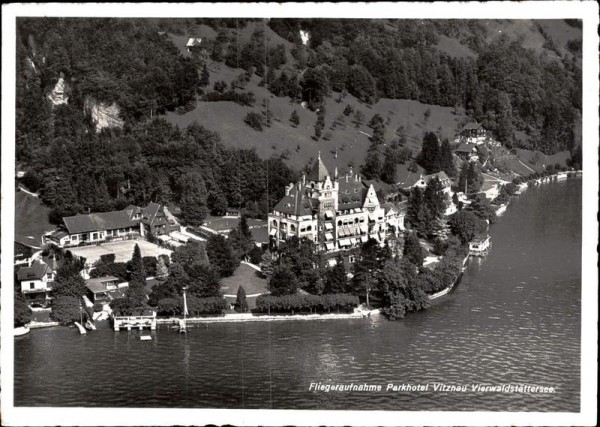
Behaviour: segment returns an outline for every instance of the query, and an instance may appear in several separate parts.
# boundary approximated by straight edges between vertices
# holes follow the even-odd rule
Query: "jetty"
[[[115,332],[125,329],[129,331],[135,329],[143,330],[145,329],[156,330],[157,320],[156,322],[156,317],[152,315],[153,316],[113,316],[113,328]]]

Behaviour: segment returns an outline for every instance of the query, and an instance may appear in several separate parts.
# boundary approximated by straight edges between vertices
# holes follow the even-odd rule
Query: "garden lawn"
[[[240,264],[232,276],[222,279],[221,284],[221,291],[224,295],[228,303],[233,304],[235,303],[238,289],[241,284],[244,288],[247,296],[252,295],[266,293],[268,292],[267,283],[266,279],[262,278],[257,270],[245,264]],[[249,309],[252,309],[256,307],[256,296],[252,297],[247,297],[247,301]]]

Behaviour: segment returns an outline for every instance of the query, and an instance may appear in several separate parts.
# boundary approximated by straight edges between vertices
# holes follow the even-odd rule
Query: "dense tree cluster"
[[[436,233],[437,229],[437,224],[442,220],[448,203],[447,197],[443,190],[443,186],[438,178],[434,177],[428,181],[426,188],[423,190],[417,187],[412,187],[408,200],[406,220],[410,223],[412,228],[420,235],[426,237],[430,237]]]
[[[453,177],[455,174],[451,148],[448,139],[444,139],[440,145],[437,135],[432,132],[426,132],[423,138],[422,150],[417,158],[417,162],[424,168],[427,174],[438,173],[436,172],[444,171],[449,177]]]
[[[31,317],[32,313],[30,308],[29,308],[23,295],[21,292],[15,291],[14,294],[14,327],[19,327],[23,326],[31,321]]]
[[[573,60],[565,57],[558,60],[525,48],[505,35],[488,42],[485,28],[475,20],[458,22],[401,20],[374,20],[270,19],[269,26],[281,36],[298,44],[298,28],[310,32],[310,49],[307,62],[308,70],[322,69],[326,74],[319,80],[337,91],[346,90],[364,102],[371,103],[382,97],[397,99],[413,99],[429,104],[448,106],[461,105],[503,143],[541,150],[546,153],[575,148],[574,133],[576,118],[581,110],[581,71]],[[450,57],[435,48],[439,33],[458,39],[479,54],[475,59]],[[522,130],[528,135],[528,142],[517,136],[516,130]],[[579,40],[568,43],[571,50],[578,52]]]
[[[52,303],[51,318],[63,325],[67,325],[80,320],[82,315],[80,299],[79,297],[71,296],[66,296],[56,296]]]
[[[192,225],[200,225],[208,213],[223,214],[228,205],[243,207],[253,216],[266,216],[267,206],[272,207],[282,197],[285,185],[294,180],[295,175],[285,164],[282,158],[261,159],[254,149],[225,149],[218,135],[194,123],[183,132],[159,118],[151,122],[136,126],[128,132],[118,131],[87,134],[83,142],[59,139],[31,153],[35,161],[26,167],[30,189],[39,191],[42,200],[53,208],[51,219],[58,224],[63,217],[81,212],[121,209],[131,203],[143,206],[152,201],[163,203],[172,202],[180,204],[184,221]],[[267,194],[267,175],[269,180]]]

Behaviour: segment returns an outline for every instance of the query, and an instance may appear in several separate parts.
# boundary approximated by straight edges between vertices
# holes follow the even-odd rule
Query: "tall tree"
[[[247,221],[247,216],[243,214],[239,221],[238,227],[230,232],[229,236],[229,240],[232,247],[240,258],[246,257],[255,246],[253,238],[248,226]]]
[[[83,269],[83,265],[82,261],[73,257],[69,251],[63,259],[62,264],[57,271],[56,277],[53,286],[53,293],[55,297],[62,296],[66,296],[78,298],[84,295],[86,290],[85,285],[85,281],[80,273]]]
[[[164,278],[168,276],[169,272],[164,258],[161,254],[158,258],[156,270],[156,276],[159,278]]]
[[[348,291],[348,280],[343,258],[340,253],[336,258],[336,264],[331,268],[327,270],[325,277],[325,284],[324,293],[327,294],[340,293],[344,293]]]
[[[134,249],[130,263],[130,272],[129,287],[144,287],[146,280],[146,274],[141,253],[138,243],[134,247]]]
[[[412,263],[417,266],[421,266],[424,260],[423,251],[419,240],[416,234],[410,231],[405,239],[404,250],[404,257]]]
[[[417,187],[413,187],[408,198],[407,207],[407,214],[406,218],[410,224],[412,228],[416,230],[420,230],[425,219],[425,209],[423,197],[423,193],[421,189]]]
[[[289,266],[285,264],[281,264],[275,269],[269,281],[269,289],[272,296],[291,295],[296,293],[298,286],[298,281],[295,274]]]
[[[440,171],[440,148],[437,135],[432,132],[427,132],[423,138],[422,150],[418,157],[418,163],[426,170],[427,174],[436,173]]]
[[[317,120],[314,128],[315,132],[315,136],[317,140],[321,137],[322,130],[324,129],[325,125],[325,107],[323,106],[322,105],[317,113]]]
[[[441,170],[445,172],[449,177],[455,176],[455,171],[453,161],[452,152],[449,141],[446,137],[441,143],[440,150],[440,166]]]
[[[381,175],[381,179],[385,182],[389,184],[396,184],[396,156],[393,148],[391,146],[386,148],[382,170]]]
[[[204,64],[202,70],[200,78],[199,85],[203,87],[208,87],[210,84],[210,75],[208,71],[207,66],[208,65]]]
[[[429,180],[423,194],[423,202],[429,214],[428,216],[431,221],[442,217],[445,211],[446,206],[445,199],[445,195],[443,192],[443,186],[437,176]]]
[[[231,276],[239,264],[240,262],[227,239],[223,236],[219,234],[210,237],[207,242],[206,251],[211,264],[217,268],[222,277],[227,277]]]
[[[186,223],[193,226],[200,226],[204,221],[208,213],[207,204],[207,194],[204,181],[198,172],[192,171],[182,176],[181,210],[182,216]]]
[[[236,307],[237,311],[242,312],[247,312],[248,310],[248,305],[246,296],[246,292],[243,286],[239,285],[236,297]]]
[[[290,116],[289,120],[291,124],[295,127],[299,126],[300,120],[299,116],[296,110],[293,110]]]
[[[369,151],[366,157],[365,162],[361,169],[361,173],[365,176],[366,179],[380,179],[382,171],[382,166],[380,160],[379,155],[376,150],[371,150],[373,151]]]

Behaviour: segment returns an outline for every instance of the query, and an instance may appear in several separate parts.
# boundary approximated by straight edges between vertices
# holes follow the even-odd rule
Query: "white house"
[[[186,44],[186,47],[187,51],[191,53],[191,52],[194,47],[201,46],[202,44],[202,38],[196,37],[198,38],[192,38],[189,38]]]
[[[423,190],[427,187],[428,184],[431,179],[438,178],[443,188],[443,192],[446,194],[450,194],[452,185],[452,181],[447,175],[444,171],[436,173],[427,175],[420,175],[419,179],[411,186],[411,188],[415,187],[419,188]]]
[[[36,259],[27,267],[21,267],[17,272],[17,279],[20,283],[21,292],[29,302],[46,302],[49,298],[49,294],[52,289],[52,283],[54,282],[56,273],[56,263],[54,259],[48,261],[53,264],[53,268],[42,260]]]

